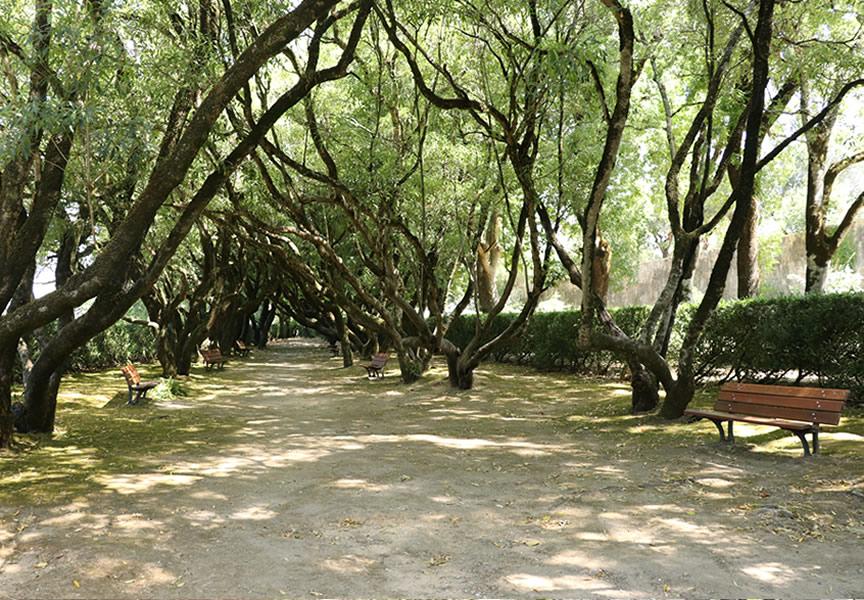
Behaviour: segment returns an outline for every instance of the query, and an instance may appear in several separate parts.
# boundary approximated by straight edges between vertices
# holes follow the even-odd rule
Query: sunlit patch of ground
[[[822,456],[803,461],[797,438],[771,428],[736,425],[736,445],[719,444],[713,424],[668,423],[654,416],[630,416],[627,384],[490,364],[478,370],[474,390],[452,391],[440,364],[414,385],[403,385],[391,369],[383,380],[368,382],[361,368],[343,369],[319,342],[294,342],[229,362],[224,371],[206,372],[199,368],[182,384],[187,394],[153,401],[142,407],[104,406],[126,388],[118,371],[69,377],[62,390],[56,436],[23,436],[19,451],[0,455],[0,597],[46,597],[526,597],[644,598],[681,596],[790,597],[861,596],[864,568],[859,559],[864,537],[864,412],[848,411],[840,425],[822,434]],[[715,392],[707,390],[696,402],[709,406]],[[144,378],[155,378],[153,367],[143,367]]]

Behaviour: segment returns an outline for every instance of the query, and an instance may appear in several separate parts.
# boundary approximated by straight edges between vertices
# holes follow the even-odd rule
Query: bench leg
[[[811,452],[806,437],[806,432],[798,431],[794,431],[795,434],[799,439],[802,445],[805,457],[811,456]]]
[[[734,438],[733,425],[734,421],[730,420],[728,423],[728,427],[727,442],[731,444],[732,443],[734,443]]]
[[[812,450],[813,454],[819,454],[819,431],[817,427],[812,433]]]
[[[131,387],[129,387],[128,390],[127,401],[127,405],[132,405],[133,403],[133,391]]]
[[[726,435],[724,429],[722,425],[722,421],[711,419],[714,424],[718,430],[721,442],[726,442]]]

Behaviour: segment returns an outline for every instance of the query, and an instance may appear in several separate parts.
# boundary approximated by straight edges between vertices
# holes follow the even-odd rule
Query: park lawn
[[[142,406],[124,407],[126,388],[118,371],[113,369],[99,372],[73,374],[64,379],[60,398],[55,436],[19,435],[17,450],[0,458],[0,503],[12,505],[52,504],[72,500],[101,489],[103,481],[122,474],[158,470],[167,457],[190,459],[236,441],[246,421],[235,411],[214,409],[214,391],[240,399],[249,388],[242,375],[230,369],[212,374],[198,367],[180,385],[182,395],[160,394],[160,390]],[[539,418],[544,418],[543,403],[567,407],[548,416],[576,437],[585,432],[601,434],[611,447],[624,445],[656,449],[665,446],[683,448],[716,442],[716,431],[712,423],[669,422],[653,415],[629,415],[629,389],[625,382],[581,378],[559,373],[546,373],[512,365],[486,364],[479,372],[478,382],[471,394],[493,394],[501,404],[501,418],[513,417],[506,407],[510,402],[529,400],[537,409]],[[847,409],[839,427],[828,427],[822,435],[822,453],[831,456],[860,458],[864,453],[864,408]],[[798,440],[780,429],[737,423],[736,430],[737,445],[746,444],[751,451],[796,456],[802,454]],[[446,371],[438,365],[423,379],[410,387],[408,394],[436,394]],[[395,376],[377,384],[377,390],[400,395],[406,390]],[[699,391],[693,406],[710,407],[717,389],[711,386]],[[157,379],[158,365],[145,365],[140,368],[143,379]],[[337,372],[340,383],[357,375],[352,372]],[[362,380],[356,388],[359,395],[367,392]]]
[[[16,435],[17,447],[10,453],[0,457],[0,504],[36,505],[65,502],[98,490],[102,479],[119,474],[156,470],[165,456],[193,456],[217,447],[242,426],[242,421],[227,414],[211,414],[201,408],[212,396],[203,369],[180,382],[180,394],[165,392],[163,386],[151,391],[142,406],[124,407],[127,388],[118,369],[74,374],[64,378],[59,397],[55,435]],[[139,369],[143,379],[158,379],[158,365],[145,365]],[[243,384],[236,383],[239,392]]]

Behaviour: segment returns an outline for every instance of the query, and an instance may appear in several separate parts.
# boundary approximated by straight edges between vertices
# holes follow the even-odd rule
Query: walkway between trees
[[[787,454],[768,454],[714,444],[714,426],[659,425],[650,419],[627,416],[627,388],[621,385],[581,383],[572,377],[499,366],[480,369],[474,391],[454,392],[440,372],[406,387],[393,376],[369,383],[361,369],[346,369],[318,343],[294,341],[234,362],[194,384],[208,393],[144,409],[116,409],[115,419],[147,414],[141,422],[179,423],[170,442],[119,472],[100,469],[99,453],[81,444],[66,454],[81,457],[88,483],[60,504],[0,506],[0,598],[9,597],[347,597],[594,597],[725,596],[841,597],[864,595],[860,549],[864,539],[864,499],[847,491],[860,482],[860,457],[823,455],[816,470],[800,459],[793,440]],[[202,435],[195,422],[224,422],[228,430]],[[32,486],[50,485],[50,473],[33,474]]]

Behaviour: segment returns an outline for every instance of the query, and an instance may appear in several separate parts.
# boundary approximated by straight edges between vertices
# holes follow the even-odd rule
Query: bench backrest
[[[220,360],[222,357],[220,350],[217,348],[213,348],[215,349],[201,350],[202,357],[206,360],[210,361],[213,360]]]
[[[719,395],[714,406],[715,410],[753,416],[784,419],[834,425],[838,424],[844,404],[849,395],[849,391],[840,389],[753,384],[730,382],[722,385]]]
[[[373,356],[371,362],[371,366],[375,368],[380,368],[384,366],[387,362],[389,358],[389,353],[378,353]]]
[[[126,380],[128,386],[136,385],[140,384],[141,380],[140,375],[135,367],[131,364],[128,364],[120,368]]]
[[[241,340],[238,340],[235,342],[239,350],[246,350],[247,346],[245,342]]]

